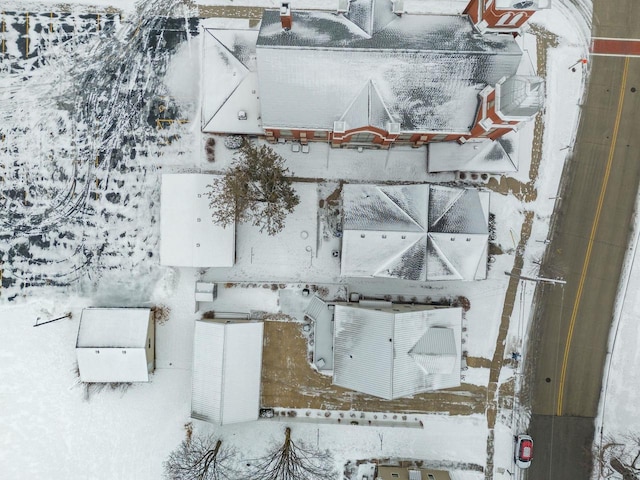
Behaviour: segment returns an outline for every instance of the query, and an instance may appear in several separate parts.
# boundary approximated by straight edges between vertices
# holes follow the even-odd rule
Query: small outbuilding
[[[209,206],[208,188],[218,176],[206,174],[163,174],[162,178],[161,197],[161,216],[160,265],[187,267],[231,267],[235,262],[235,225],[223,227],[214,223]]]
[[[76,346],[76,353],[81,382],[98,383],[143,382],[149,381],[149,374],[154,371],[155,344],[155,328],[151,308],[87,308],[82,311]]]
[[[191,417],[220,425],[257,420],[260,406],[260,393],[264,322],[243,320],[211,319],[213,320],[197,320],[195,326],[192,383],[192,396]]]

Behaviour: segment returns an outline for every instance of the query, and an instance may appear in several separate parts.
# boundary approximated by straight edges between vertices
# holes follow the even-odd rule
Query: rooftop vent
[[[243,110],[239,110],[241,111],[238,111],[238,120],[247,120],[247,112]]]

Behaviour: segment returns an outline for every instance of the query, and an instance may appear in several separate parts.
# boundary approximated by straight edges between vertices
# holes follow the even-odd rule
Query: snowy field
[[[558,46],[548,52],[542,160],[536,178],[529,179],[533,123],[519,132],[520,171],[513,176],[514,185],[532,183],[536,194],[527,196],[509,190],[492,194],[490,210],[495,219],[494,253],[487,281],[419,284],[399,281],[340,279],[339,260],[331,256],[339,241],[332,233],[332,211],[317,206],[339,188],[339,181],[453,182],[453,174],[427,175],[424,148],[366,152],[332,150],[322,144],[312,144],[308,154],[292,152],[289,145],[276,145],[296,178],[310,180],[294,184],[302,200],[279,237],[264,237],[247,224],[238,226],[237,264],[229,269],[175,269],[158,266],[160,175],[164,172],[222,172],[233,158],[218,140],[215,163],[205,160],[199,128],[199,68],[201,45],[188,8],[180,11],[186,17],[170,24],[143,24],[136,33],[131,0],[73,1],[73,12],[113,6],[127,13],[122,17],[89,17],[83,29],[75,17],[56,19],[56,36],[47,34],[48,13],[59,1],[0,2],[4,11],[46,12],[32,23],[43,25],[30,48],[11,50],[12,61],[0,63],[0,100],[3,105],[1,174],[5,178],[0,230],[0,259],[5,265],[0,301],[0,356],[7,361],[0,371],[1,477],[13,480],[46,476],[56,479],[160,479],[163,459],[183,440],[189,416],[194,312],[193,287],[196,279],[258,285],[254,288],[223,288],[216,308],[231,311],[259,310],[300,316],[300,288],[306,284],[327,285],[330,293],[346,289],[374,296],[394,295],[436,301],[464,295],[471,306],[465,317],[465,349],[470,357],[491,361],[496,348],[505,294],[516,253],[522,253],[524,275],[535,276],[543,251],[561,171],[575,133],[586,72],[569,68],[586,54],[585,22],[563,2],[536,16],[535,23],[558,35]],[[458,417],[420,415],[424,429],[343,426],[295,422],[293,436],[332,451],[338,470],[349,460],[392,457],[426,459],[452,467],[454,480],[481,480],[486,475],[463,465],[487,466],[487,419],[483,416]],[[101,391],[86,398],[75,373],[75,340],[83,306],[167,305],[171,316],[156,332],[156,371],[151,382],[120,391]],[[196,432],[214,431],[241,451],[245,464],[260,456],[286,426],[275,420],[252,424],[216,428],[198,422]],[[501,411],[495,428],[493,476],[501,480],[512,470],[512,435],[516,429],[526,428],[526,414]],[[521,281],[506,337],[505,357],[522,350],[534,286]],[[459,13],[467,2],[439,0],[406,0],[404,9],[420,13]],[[490,369],[477,366],[466,371],[464,382],[487,387]],[[103,72],[112,75],[99,86],[112,97],[90,95],[93,78]],[[295,8],[334,8],[333,0],[299,0]],[[503,367],[499,383],[518,382],[518,364]],[[276,6],[276,1],[233,0],[233,6]],[[535,39],[528,34],[522,45],[535,65]],[[26,20],[16,12],[10,21],[18,37]],[[532,216],[531,235],[521,246],[522,223]],[[32,324],[69,313],[73,316],[35,329]],[[78,25],[77,35],[66,38],[64,24]],[[286,284],[279,292],[261,286],[268,283]],[[231,2],[201,0],[200,4],[229,6]],[[113,65],[127,62],[121,73]]]

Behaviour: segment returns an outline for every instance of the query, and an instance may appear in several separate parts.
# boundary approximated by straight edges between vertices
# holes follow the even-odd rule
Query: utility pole
[[[520,275],[513,273],[504,271],[504,273],[508,276],[522,280],[524,280],[544,283],[557,284],[565,285],[567,281],[561,280],[542,277],[531,277]]]

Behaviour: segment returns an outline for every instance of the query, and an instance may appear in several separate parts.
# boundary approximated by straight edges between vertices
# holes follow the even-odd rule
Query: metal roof
[[[341,272],[342,276],[369,277],[388,277],[422,281],[451,279],[466,280],[482,279],[486,277],[488,237],[489,193],[475,190],[422,184],[418,185],[381,186],[360,184],[350,184],[343,187],[343,208],[344,212]]]
[[[510,133],[494,141],[488,139],[477,141],[469,141],[463,144],[455,142],[434,142],[427,145],[428,151],[428,172],[458,171],[467,172],[498,173],[513,172],[517,171],[517,153],[514,149],[514,134]]]
[[[82,310],[76,345],[76,355],[81,381],[98,383],[113,382],[141,382],[149,380],[149,372],[153,365],[148,363],[147,358],[148,339],[153,342],[153,327],[150,308],[88,308]]]
[[[212,320],[198,320],[195,325],[192,382],[192,417],[221,425],[256,420],[259,412],[262,357],[263,322]]]
[[[353,1],[348,16],[316,11],[294,11],[291,31],[283,31],[278,11],[265,10],[257,43],[257,52],[262,120],[265,127],[331,129],[370,84],[374,87],[381,103],[403,132],[417,131],[468,132],[473,123],[478,104],[478,92],[486,86],[495,84],[504,76],[515,75],[522,53],[515,40],[510,36],[476,33],[467,16],[453,15],[393,15],[390,2],[378,2],[372,9],[370,0]],[[371,23],[367,23],[365,15],[375,15]],[[365,126],[353,124],[349,128]]]
[[[218,176],[205,174],[163,174],[161,189],[161,211],[160,220],[161,226],[160,259],[161,265],[189,267],[232,267],[235,260],[235,225],[223,227],[214,223],[209,206],[208,188]]]
[[[460,353],[462,309],[458,308],[417,307],[404,305],[394,305],[390,308],[371,309],[354,304],[342,305],[335,305],[334,340],[334,368],[333,383],[340,386],[387,399],[397,398],[433,390],[458,386],[460,382]]]
[[[76,347],[81,348],[145,348],[151,310],[147,308],[86,308],[82,311],[79,328]]]

